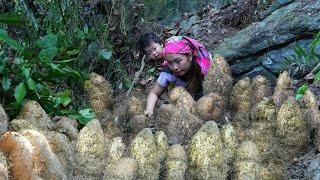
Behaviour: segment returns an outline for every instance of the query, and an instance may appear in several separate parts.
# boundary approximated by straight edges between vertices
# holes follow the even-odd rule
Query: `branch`
[[[146,55],[144,55],[141,61],[141,65],[139,71],[138,70],[135,74],[135,77],[134,77],[132,85],[128,90],[126,94],[126,97],[129,96],[134,86],[138,80],[140,75],[141,75],[141,74],[143,70],[145,65],[145,61]]]

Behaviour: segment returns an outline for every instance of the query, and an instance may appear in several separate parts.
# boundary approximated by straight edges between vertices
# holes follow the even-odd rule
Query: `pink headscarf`
[[[212,58],[210,53],[206,50],[205,46],[194,39],[183,36],[175,36],[166,40],[165,44],[164,45],[164,55],[169,54],[184,54],[193,53],[193,56],[195,56],[197,62],[201,69],[201,75],[206,76],[210,67],[211,61]],[[163,65],[167,64],[166,60]]]

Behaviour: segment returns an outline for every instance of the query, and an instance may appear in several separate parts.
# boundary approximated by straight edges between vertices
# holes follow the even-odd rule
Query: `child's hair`
[[[149,32],[151,33],[147,33],[141,36],[138,42],[140,51],[144,53],[145,53],[145,48],[149,46],[152,42],[161,44],[163,43],[159,36],[158,37],[155,33]]]

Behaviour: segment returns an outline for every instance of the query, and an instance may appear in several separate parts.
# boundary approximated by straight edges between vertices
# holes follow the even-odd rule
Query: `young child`
[[[163,61],[163,43],[161,39],[156,34],[152,33],[147,33],[140,37],[138,44],[139,44],[140,51],[146,54],[146,55],[149,59],[159,61],[159,62]]]
[[[210,54],[202,44],[193,39],[186,37],[179,36],[175,36],[165,41],[163,52],[163,56],[162,56],[165,60],[164,67],[159,76],[156,83],[149,93],[147,101],[147,106],[144,114],[149,117],[153,115],[153,112],[158,99],[168,85],[173,83],[174,85],[186,88],[189,93],[193,96],[195,100],[199,99],[203,94],[202,82],[207,74],[210,67],[210,62],[212,58]]]

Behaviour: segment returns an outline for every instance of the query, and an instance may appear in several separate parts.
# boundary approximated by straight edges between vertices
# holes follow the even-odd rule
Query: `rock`
[[[137,115],[133,117],[130,121],[130,125],[132,129],[134,135],[138,134],[139,132],[145,128],[147,128],[149,124],[149,118],[144,115]]]
[[[187,167],[187,156],[183,146],[179,145],[180,144],[176,144],[169,147],[167,154],[167,158],[165,163],[166,175],[165,179],[170,180],[184,180]]]
[[[115,164],[109,169],[108,173],[105,174],[103,179],[106,180],[133,180],[137,179],[138,164],[137,163],[135,159],[131,158],[123,157],[125,158],[122,158]]]
[[[315,94],[308,89],[303,96],[301,100],[301,103],[305,105],[307,105],[305,106],[309,109],[318,108],[317,101]]]
[[[1,136],[7,131],[9,118],[8,117],[8,116],[5,111],[2,105],[0,103],[0,136]]]
[[[250,113],[251,122],[260,122],[271,123],[275,123],[276,115],[276,109],[272,99],[270,98],[265,98],[253,107]]]
[[[309,179],[313,179],[315,180],[320,178],[320,157],[317,157],[313,159],[307,167],[305,173],[304,171],[304,176]]]
[[[259,123],[255,123],[254,126],[246,131],[246,139],[251,141],[256,144],[260,154],[261,158],[262,159],[267,158],[265,159],[272,158],[273,158],[271,152],[277,149],[273,149],[274,144],[278,142],[276,141],[275,136],[275,125],[270,123],[260,122]]]
[[[110,140],[115,137],[123,137],[123,127],[121,126],[122,120],[119,119],[119,115],[118,117],[115,113],[114,115],[111,110],[107,109],[106,109],[103,114],[101,118],[101,124],[103,131],[104,133],[105,131],[105,136],[106,140]],[[125,113],[123,113],[123,118],[125,117]]]
[[[251,124],[251,128],[246,131],[247,140],[249,140],[253,142],[257,145],[258,148],[260,153],[261,159],[268,158],[273,158],[271,157],[266,157],[271,155],[272,154],[268,154],[273,150],[273,148],[274,143],[277,143],[275,139],[275,135],[276,125],[275,126],[276,112],[275,105],[273,104],[273,100],[269,98],[269,99],[266,98],[253,107],[250,113]]]
[[[284,175],[285,164],[284,166],[282,163],[270,162],[269,163],[262,165],[261,164],[260,174],[260,178],[263,180],[267,180],[282,179],[286,179],[283,177]]]
[[[197,131],[201,126],[203,123],[203,121],[188,111],[184,109],[177,109],[177,107],[173,116],[167,126],[163,128],[163,129],[168,136],[169,145],[170,144],[180,144],[187,143],[190,139]]]
[[[231,165],[233,161],[239,144],[238,137],[236,132],[231,124],[227,124],[223,126],[221,130],[221,138],[224,151],[225,161],[227,164]]]
[[[27,121],[31,121],[29,122],[38,129],[43,130],[48,130],[52,129],[53,125],[53,123],[50,118],[42,108],[40,104],[38,102],[34,101],[27,101],[23,106],[21,111],[20,114],[17,119],[23,119]]]
[[[173,104],[162,104],[158,110],[156,111],[157,113],[156,117],[156,121],[159,127],[167,129],[166,128],[171,121],[175,113],[176,109]]]
[[[215,55],[208,73],[205,77],[203,83],[204,95],[209,94],[214,92],[217,93],[225,98],[227,98],[230,94],[232,87],[232,81],[233,81],[231,76],[229,67],[223,56],[217,55]]]
[[[309,136],[306,128],[306,124],[303,118],[303,116],[297,103],[294,98],[289,98],[288,100],[284,102],[279,111],[277,115],[276,122],[276,134],[279,139],[280,143],[285,147],[288,159],[290,157],[291,157],[295,156],[303,151],[308,145]]]
[[[125,149],[125,145],[123,143],[121,137],[117,137],[112,139],[112,140],[109,144],[107,150],[107,163],[104,174],[104,178],[102,179],[132,179],[136,177],[136,172],[138,167],[136,160],[131,158],[127,158],[123,157]]]
[[[230,105],[231,112],[233,116],[233,123],[234,123],[238,126],[243,127],[247,127],[250,125],[249,116],[249,112],[251,108],[252,104],[251,103],[252,88],[251,81],[249,78],[244,78],[236,83],[232,89],[232,93]]]
[[[260,169],[260,163],[259,165],[260,158],[259,151],[257,147],[254,142],[248,141],[244,141],[246,142],[241,143],[238,149],[236,157],[235,166],[235,179],[244,179],[248,180],[253,179],[251,180],[259,179]]]
[[[45,137],[40,133],[35,130],[22,130],[24,131],[20,131],[20,134],[27,138],[30,142],[34,148],[34,152],[35,156],[33,157],[34,161],[34,163],[39,170],[40,172],[40,176],[45,179],[67,179],[67,177],[64,169],[56,155],[51,149]]]
[[[102,175],[104,169],[105,159],[105,141],[103,132],[100,123],[97,119],[93,119],[80,131],[76,144],[77,165],[80,172],[84,174],[99,176]]]
[[[75,153],[75,148],[71,143],[67,136],[63,134],[53,131],[49,131],[44,134],[53,152],[56,154],[68,177],[68,179],[72,179],[73,177],[73,170],[74,172],[76,166]]]
[[[143,102],[134,96],[133,96],[131,97],[130,97],[128,101],[126,107],[127,105],[127,118],[129,119],[137,115],[142,115],[144,111],[145,105]]]
[[[280,108],[282,104],[288,97],[292,97],[294,96],[294,92],[293,92],[291,87],[292,85],[292,81],[290,77],[289,76],[288,71],[287,73],[286,71],[279,75],[277,81],[273,97],[274,102],[276,106],[276,108]]]
[[[8,176],[9,178],[8,173],[9,175],[8,171],[8,167],[5,155],[1,152],[0,153],[0,179],[7,180],[8,180]]]
[[[32,164],[35,162],[36,155],[34,149],[32,145],[27,138],[16,132],[7,132],[1,137],[0,142],[0,151],[6,154],[10,160],[10,162],[8,162],[8,166],[10,170],[10,174],[11,178],[16,179],[39,179],[39,168],[38,170],[36,164]]]
[[[27,121],[23,119],[15,119],[10,122],[10,123],[13,129],[13,130],[17,131],[24,130],[32,129],[36,130],[37,128],[29,121]]]
[[[158,154],[160,161],[163,161],[165,158],[167,151],[169,147],[168,143],[168,139],[164,132],[162,131],[157,131],[155,135],[155,142],[158,150]]]
[[[99,75],[95,73],[91,73],[90,76],[90,80],[87,85],[86,89],[88,90],[90,102],[91,107],[98,117],[102,117],[101,116],[106,108],[110,108],[113,102],[113,92],[112,88],[110,84],[104,77]]]
[[[318,109],[319,108],[313,108],[311,109],[302,109],[304,116],[305,121],[307,126],[308,131],[311,133],[312,133],[312,131],[316,130],[316,131],[320,129],[318,128],[320,124],[320,113]]]
[[[180,109],[182,108],[192,113],[195,113],[195,102],[193,98],[190,93],[187,92],[184,88],[180,87],[175,87],[169,92],[169,96],[172,103],[173,104],[174,104],[176,108]]]
[[[309,53],[309,49],[308,47],[311,41],[311,39],[300,39],[302,40],[295,41],[283,47],[272,50],[267,52],[263,55],[258,58],[262,61],[261,62],[262,66],[268,70],[270,72],[274,74],[279,74],[285,70],[286,70],[287,66],[286,65],[286,61],[290,62],[290,58],[292,58],[292,56],[296,55],[295,50],[295,46],[298,45],[306,50],[307,53]],[[316,49],[316,53],[320,54],[320,49]]]
[[[200,127],[202,124],[202,120],[200,119],[196,116],[192,114],[187,110],[186,111],[183,107],[179,108],[174,107],[172,104],[165,104],[161,105],[158,112],[157,111],[156,121],[155,121],[160,129],[163,130],[168,137],[168,140],[169,144],[179,144],[187,142],[195,133]]]
[[[188,160],[189,158],[188,176],[192,179],[225,179],[227,175],[227,171],[224,162],[224,154],[222,148],[222,144],[221,142],[219,129],[214,121],[209,121],[203,125],[199,131],[193,136],[190,142],[188,149]]]
[[[185,88],[181,87],[177,87],[173,88],[173,89],[169,91],[169,98],[172,104],[176,104],[177,101],[183,93],[187,92]]]
[[[209,93],[211,94],[202,97],[197,101],[196,106],[196,110],[199,117],[203,120],[207,121],[211,120],[218,121],[220,120],[225,108],[226,104],[224,100],[219,94],[215,93]]]
[[[56,123],[53,128],[55,130],[58,132],[62,133],[66,135],[67,135],[70,140],[76,140],[79,133],[78,129],[76,129],[74,125],[70,121],[63,119],[62,119]]]
[[[320,27],[319,21],[320,17],[317,13],[313,13],[319,11],[320,7],[320,3],[317,1],[296,1],[286,6],[282,7],[260,22],[254,23],[241,30],[237,34],[232,37],[225,39],[215,50],[216,53],[220,54],[230,61],[246,57],[252,54],[255,54],[268,48],[271,47],[284,44],[293,41],[301,36],[307,32],[315,32],[319,31]]]
[[[320,131],[319,128],[316,132],[315,143],[316,148],[319,152],[320,150]]]
[[[119,161],[123,155],[124,154],[125,146],[123,142],[121,137],[115,137],[117,138],[113,138],[110,144],[111,145],[108,145],[107,151],[108,163],[114,163]]]
[[[240,60],[236,60],[230,63],[233,63],[231,64],[230,65],[230,69],[232,73],[232,75],[238,77],[246,73],[251,71],[253,69],[259,66],[260,66],[261,62],[261,58],[257,56],[251,56],[244,58]]]
[[[259,67],[256,67],[252,70],[249,72],[248,72],[240,77],[240,79],[242,79],[246,77],[250,77],[248,78],[253,79],[256,77],[260,75],[266,77],[268,82],[269,82],[269,85],[273,87],[276,83],[277,78],[276,77],[276,76],[268,71],[263,67],[261,66],[257,66]]]
[[[144,129],[134,138],[130,145],[130,153],[133,158],[135,158],[138,164],[138,179],[158,179],[160,171],[160,163],[158,154],[158,150],[155,142],[155,138],[150,129]]]

